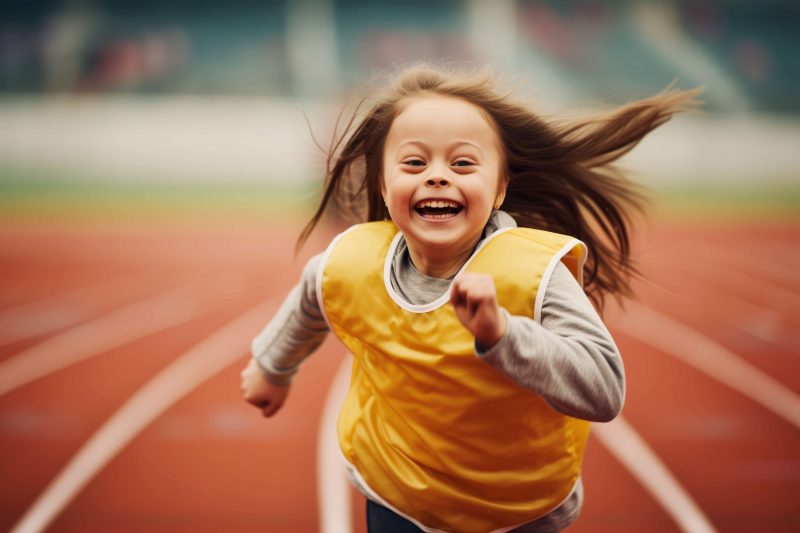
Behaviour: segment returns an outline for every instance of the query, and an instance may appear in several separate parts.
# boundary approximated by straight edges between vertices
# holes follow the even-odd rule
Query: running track
[[[325,433],[341,391],[342,348],[331,338],[305,365],[282,413],[267,421],[241,399],[238,384],[250,341],[295,281],[309,253],[321,249],[329,235],[320,235],[296,261],[291,254],[297,229],[258,224],[48,223],[6,220],[0,232],[0,530],[79,532],[315,532],[364,531],[363,499],[343,485],[331,439]],[[587,503],[574,531],[798,531],[800,514],[800,224],[797,220],[778,224],[657,224],[641,231],[643,281],[637,284],[641,299],[624,312],[612,306],[606,316],[627,364],[628,394],[622,418],[594,428],[583,469]]]

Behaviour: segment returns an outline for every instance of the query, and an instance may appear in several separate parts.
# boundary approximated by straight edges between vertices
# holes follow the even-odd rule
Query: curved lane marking
[[[625,316],[614,322],[613,327],[626,335],[655,348],[680,360],[733,389],[785,420],[795,427],[800,429],[800,396],[756,367],[738,357],[734,353],[690,327],[640,303],[628,301]]]
[[[318,496],[320,508],[320,533],[344,533],[352,530],[351,501],[351,490],[338,447],[337,424],[339,411],[345,399],[349,385],[352,365],[352,357],[348,354],[340,366],[330,386],[326,399],[318,433],[317,460],[318,486]]]
[[[695,265],[681,264],[677,263],[668,263],[668,268],[682,272],[686,276],[690,276],[705,284],[710,285],[721,291],[728,291],[738,294],[740,298],[757,300],[758,303],[784,315],[790,320],[796,321],[795,317],[787,311],[796,309],[800,297],[795,292],[773,282],[740,272],[720,267],[713,270],[699,269]]]
[[[182,355],[151,379],[122,405],[90,438],[51,482],[12,529],[10,533],[38,533],[44,530],[92,479],[99,472],[137,435],[168,408],[201,384],[241,358],[243,353],[249,351],[249,338],[262,326],[266,318],[274,312],[277,300],[272,299],[257,306],[221,328]]]
[[[84,323],[33,346],[5,360],[0,363],[0,396],[23,385],[76,363],[143,337],[189,321],[207,312],[207,307],[201,303],[193,290],[184,286],[137,302]]]
[[[5,345],[37,335],[45,334],[60,328],[72,326],[86,319],[104,302],[108,301],[107,292],[122,284],[130,284],[133,280],[107,280],[87,286],[69,289],[57,294],[53,294],[9,308],[0,310],[0,345]]]
[[[687,295],[693,295],[696,301],[711,302],[715,309],[724,309],[737,317],[729,322],[745,334],[795,354],[800,354],[800,348],[794,338],[796,328],[786,322],[793,321],[800,325],[800,317],[788,316],[762,304],[753,303],[731,292],[713,287],[689,274],[674,271],[669,274],[680,283],[676,286],[667,286],[663,281],[650,285],[659,290],[660,294],[671,301],[684,306]]]
[[[604,446],[641,484],[671,517],[684,533],[710,533],[715,531],[709,520],[654,452],[623,416],[619,416],[614,421],[603,424],[592,424],[592,433]]]

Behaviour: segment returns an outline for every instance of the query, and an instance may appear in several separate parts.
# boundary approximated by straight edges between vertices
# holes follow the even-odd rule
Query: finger
[[[462,308],[466,306],[467,302],[467,296],[464,292],[457,294],[455,300],[454,305],[459,308]]]
[[[463,272],[459,278],[463,281],[467,282],[471,282],[481,277],[481,274],[479,274],[471,272]]]
[[[478,314],[480,310],[483,302],[479,299],[474,299],[468,302],[467,307],[468,312],[471,319],[474,319]]]
[[[268,418],[272,416],[279,410],[282,405],[281,403],[272,403],[264,408],[262,411],[263,416]]]
[[[450,297],[450,301],[454,306],[458,307],[463,306],[464,300],[464,296],[463,285],[460,279],[455,279],[451,286]]]
[[[258,396],[249,395],[245,392],[244,396],[246,401],[255,407],[262,408],[264,407],[270,402],[262,397]]]
[[[486,291],[479,287],[477,287],[472,289],[466,296],[467,303],[466,304],[468,310],[471,317],[474,317],[487,300]]]

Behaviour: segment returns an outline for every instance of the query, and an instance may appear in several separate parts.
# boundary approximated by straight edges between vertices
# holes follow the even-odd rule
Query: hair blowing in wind
[[[318,208],[298,239],[298,247],[302,245],[325,214],[331,212],[353,223],[391,219],[381,196],[383,148],[394,118],[400,113],[407,98],[426,94],[461,98],[479,107],[495,129],[502,145],[507,193],[501,209],[509,213],[520,226],[571,235],[583,241],[591,251],[584,269],[585,291],[600,310],[609,294],[621,300],[631,295],[630,279],[637,272],[630,250],[632,214],[643,212],[646,201],[643,189],[623,175],[613,164],[636,146],[646,135],[678,113],[696,107],[698,89],[683,91],[667,90],[652,97],[627,104],[608,113],[570,120],[548,120],[538,115],[500,90],[490,72],[484,70],[476,72],[434,69],[423,65],[402,70],[389,85],[368,99],[376,101],[361,118],[358,110],[369,106],[367,99],[362,100],[340,133],[336,134],[329,150],[323,196]]]

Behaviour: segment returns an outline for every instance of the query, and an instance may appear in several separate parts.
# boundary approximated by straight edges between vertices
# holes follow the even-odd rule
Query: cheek
[[[478,181],[471,183],[468,193],[473,200],[474,201],[480,204],[486,204],[493,203],[497,195],[498,188],[496,183],[489,178],[484,177]]]
[[[405,180],[400,177],[392,176],[384,183],[384,194],[389,203],[397,205],[407,203],[413,194],[414,192],[414,185],[412,180]]]

